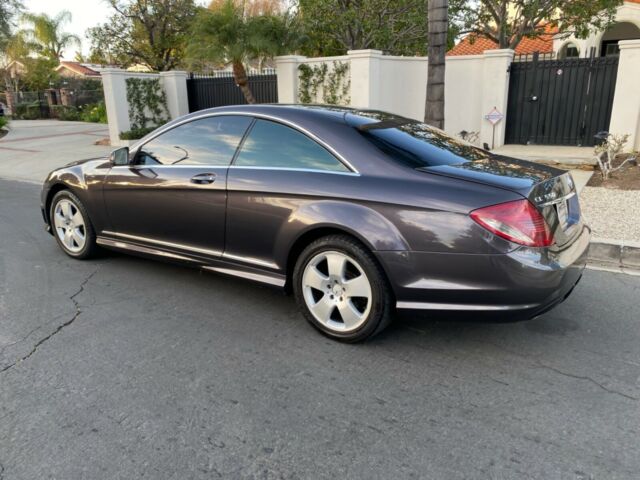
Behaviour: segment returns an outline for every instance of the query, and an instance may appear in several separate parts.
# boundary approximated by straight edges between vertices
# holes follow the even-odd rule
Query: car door
[[[113,167],[107,175],[104,184],[104,197],[112,232],[104,232],[117,237],[207,256],[219,256],[224,248],[225,227],[226,185],[228,167],[245,132],[252,121],[252,117],[227,115],[200,118],[177,126],[149,140],[136,151],[131,165]]]
[[[331,153],[316,141],[300,131],[280,123],[263,119],[257,119],[246,136],[232,165],[229,169],[225,258],[240,261],[257,266],[279,270],[283,267],[276,257],[276,245],[285,230],[290,232],[305,228],[300,223],[305,221],[302,215],[292,223],[293,212],[300,211],[321,199],[338,197],[350,191],[354,173]]]

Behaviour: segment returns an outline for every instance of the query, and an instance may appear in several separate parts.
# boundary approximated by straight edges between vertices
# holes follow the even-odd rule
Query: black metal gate
[[[240,89],[235,83],[232,74],[223,74],[207,75],[191,73],[187,81],[187,87],[189,110],[191,112],[208,108],[229,105],[245,104],[247,103]],[[277,75],[273,74],[249,75],[249,86],[258,103],[277,103],[278,99],[277,90]]]
[[[505,143],[580,146],[593,146],[596,142],[594,137],[598,132],[609,130],[617,73],[618,57],[595,57],[579,59],[551,60],[540,60],[536,53],[531,61],[511,63],[508,107]]]

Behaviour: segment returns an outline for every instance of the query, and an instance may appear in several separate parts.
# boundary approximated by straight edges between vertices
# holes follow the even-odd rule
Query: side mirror
[[[111,164],[115,166],[122,165],[129,165],[129,147],[122,147],[111,152],[109,159]]]

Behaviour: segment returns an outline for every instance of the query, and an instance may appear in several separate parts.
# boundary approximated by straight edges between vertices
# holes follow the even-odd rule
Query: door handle
[[[216,175],[212,173],[204,173],[196,175],[190,179],[191,183],[198,184],[209,184],[214,183],[216,179]]]

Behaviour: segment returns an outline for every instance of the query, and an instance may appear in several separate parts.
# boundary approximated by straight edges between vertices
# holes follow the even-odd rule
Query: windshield
[[[412,168],[421,168],[445,165],[461,164],[491,158],[489,153],[462,140],[453,138],[442,131],[417,121],[395,117],[396,126],[392,126],[392,119],[387,115],[370,112],[360,112],[356,115],[349,115],[349,123],[355,126],[366,139],[392,158]],[[376,128],[370,118],[382,123],[381,127],[390,126],[389,128]]]

